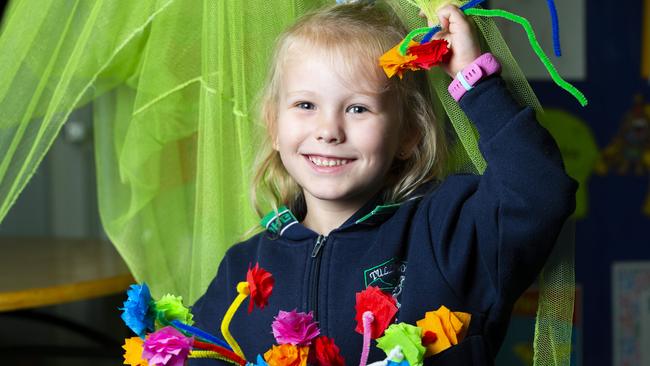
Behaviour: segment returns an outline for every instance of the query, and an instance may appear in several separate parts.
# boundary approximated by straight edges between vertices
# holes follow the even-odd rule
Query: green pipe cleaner
[[[418,28],[413,30],[409,32],[400,45],[399,50],[401,55],[406,55],[409,43],[417,36],[421,34],[427,34],[431,29],[431,27],[421,27],[423,28]]]
[[[583,107],[587,105],[588,102],[584,94],[572,85],[564,80],[559,74],[551,62],[542,49],[537,40],[531,25],[527,19],[512,13],[503,10],[493,9],[480,9],[473,8],[465,10],[465,14],[472,15],[490,17],[501,17],[521,25],[526,32],[531,46],[548,71],[555,83],[562,88],[574,96]]]

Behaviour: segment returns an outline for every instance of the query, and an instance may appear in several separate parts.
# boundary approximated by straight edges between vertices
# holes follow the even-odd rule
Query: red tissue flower
[[[410,41],[405,55],[402,55],[400,50],[401,42],[381,56],[379,60],[379,64],[383,69],[389,79],[396,74],[402,79],[404,71],[410,70],[415,71],[423,69],[429,69],[432,67],[448,61],[451,55],[451,51],[446,40],[433,40],[421,45],[414,41]]]
[[[371,326],[371,338],[375,339],[381,336],[384,331],[392,322],[398,310],[395,299],[391,296],[382,292],[378,287],[370,286],[368,288],[356,294],[356,302],[355,306],[356,314],[355,318],[357,323],[355,331],[363,335],[363,323],[362,316],[365,311],[371,311],[374,316],[374,320]]]
[[[408,46],[408,54],[418,57],[416,59],[411,61],[411,63],[419,67],[427,70],[434,66],[438,65],[441,63],[446,63],[449,59],[451,55],[451,51],[448,47],[448,42],[445,40],[439,39],[441,40],[433,40],[424,44],[412,45]]]
[[[313,341],[309,355],[309,364],[320,366],[345,366],[345,362],[342,356],[341,356],[339,347],[335,345],[334,341],[332,339],[325,336],[320,336]]]
[[[249,269],[247,273],[246,280],[248,284],[250,293],[250,298],[248,312],[252,312],[254,304],[262,310],[268,303],[268,299],[272,292],[275,280],[269,272],[259,267],[259,262],[254,267]]]

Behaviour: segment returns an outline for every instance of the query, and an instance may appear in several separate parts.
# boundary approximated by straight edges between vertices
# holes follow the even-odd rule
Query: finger
[[[441,27],[443,29],[448,29],[449,27],[449,13],[445,11],[442,10],[445,8],[441,9],[437,12],[437,16]]]
[[[442,7],[437,10],[437,15],[443,25],[443,18],[445,21],[445,26],[446,28],[454,24],[460,24],[465,25],[467,24],[467,20],[465,16],[461,10],[457,7],[449,4]]]
[[[451,48],[451,38],[449,33],[444,31],[443,31],[436,33],[432,38],[432,40],[445,40],[447,43],[447,48]]]

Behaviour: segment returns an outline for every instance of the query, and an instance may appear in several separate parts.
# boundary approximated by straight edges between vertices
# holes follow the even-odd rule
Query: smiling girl
[[[483,175],[444,175],[447,154],[443,121],[434,118],[426,73],[406,73],[403,78],[388,78],[377,62],[380,56],[402,40],[407,31],[390,8],[380,3],[331,6],[305,16],[278,39],[262,104],[262,116],[268,131],[266,144],[260,148],[260,163],[254,182],[254,199],[259,210],[262,200],[278,207],[263,218],[264,232],[230,248],[206,294],[192,307],[199,327],[217,333],[219,320],[236,294],[236,282],[245,276],[249,264],[257,262],[273,274],[277,282],[267,310],[236,314],[230,329],[250,360],[274,343],[269,328],[279,309],[313,312],[323,334],[335,340],[349,364],[356,363],[363,338],[355,331],[355,294],[373,284],[394,297],[399,306],[398,321],[415,324],[426,311],[443,306],[472,314],[465,340],[425,361],[425,365],[491,365],[501,344],[515,299],[530,285],[545,262],[563,222],[573,210],[576,185],[564,172],[560,154],[552,138],[536,121],[532,109],[518,106],[494,69],[495,59],[482,55],[469,22],[457,8],[448,5],[437,12],[444,30],[435,37],[448,40],[453,54],[444,68],[450,76],[459,78],[449,90],[480,132],[480,148],[489,166]],[[379,350],[372,348],[370,360],[384,359]],[[219,361],[196,360],[195,365]],[[453,89],[462,83],[464,90]]]

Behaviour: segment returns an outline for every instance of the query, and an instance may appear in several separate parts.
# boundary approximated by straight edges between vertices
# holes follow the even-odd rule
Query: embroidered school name
[[[376,266],[364,270],[364,277],[365,287],[372,286],[376,286],[383,290],[393,291],[400,284],[406,270],[406,263],[396,260],[396,258],[392,258]]]

